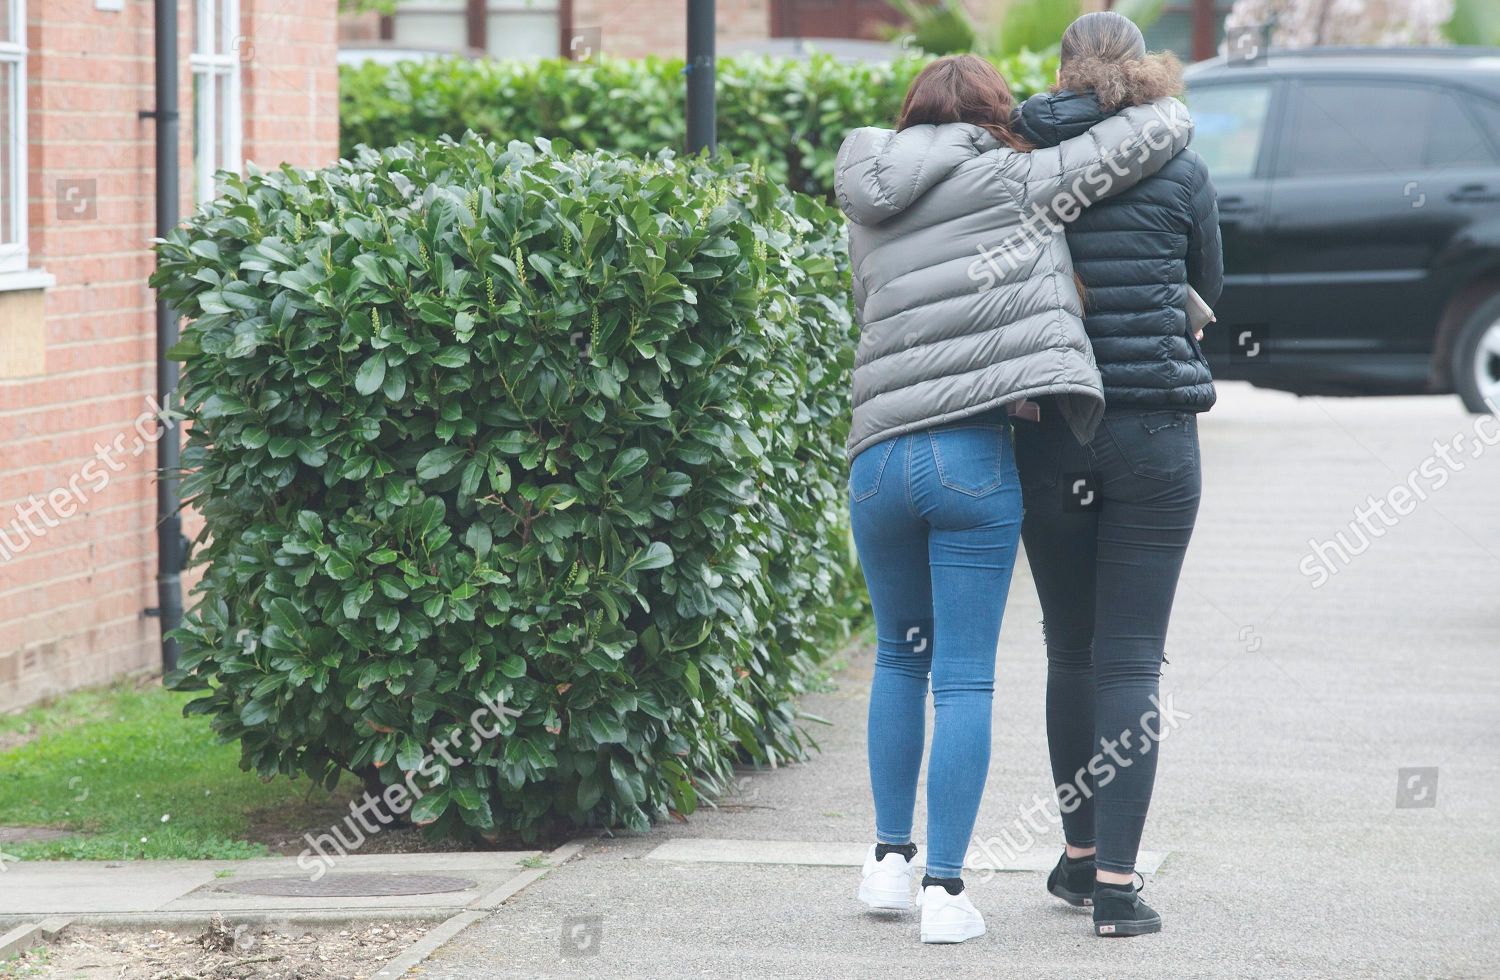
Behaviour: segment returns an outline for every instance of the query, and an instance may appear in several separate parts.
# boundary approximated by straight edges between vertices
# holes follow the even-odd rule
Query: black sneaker
[[[1162,927],[1161,916],[1141,900],[1139,891],[1134,883],[1119,885],[1097,882],[1094,891],[1093,916],[1096,935],[1104,937],[1125,937],[1145,935],[1160,932]]]
[[[1050,893],[1076,907],[1088,907],[1093,905],[1095,873],[1096,869],[1094,857],[1069,858],[1065,852],[1048,877],[1047,888]]]

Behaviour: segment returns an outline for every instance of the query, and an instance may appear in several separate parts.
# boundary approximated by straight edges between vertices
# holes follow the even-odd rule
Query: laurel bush
[[[413,138],[460,137],[469,129],[496,140],[564,137],[582,146],[645,155],[684,144],[684,64],[681,58],[605,59],[596,62],[438,59],[385,64],[371,62],[341,68],[340,139],[347,155],[361,144],[380,147]],[[860,126],[892,126],[908,85],[930,58],[907,56],[888,62],[840,61],[824,53],[801,59],[743,56],[717,59],[718,143],[740,159],[762,161],[771,177],[805,193],[830,198],[836,153],[847,131]],[[1018,100],[1053,84],[1057,56],[1022,52],[996,62]]]
[[[658,155],[641,159],[546,142],[498,144],[472,136],[361,151],[327,169],[226,175],[225,192],[158,245],[157,287],[182,315],[184,495],[206,522],[193,554],[203,574],[179,637],[184,652],[171,684],[203,692],[191,705],[263,776],[304,774],[329,786],[347,771],[375,790],[403,782],[419,796],[407,817],[440,833],[532,836],[556,824],[643,827],[720,789],[737,759],[776,763],[803,755],[810,740],[793,702],[846,634],[857,579],[848,557],[843,495],[852,327],[841,221],[824,202],[786,190],[755,165]],[[507,709],[498,735],[478,738],[469,720],[487,701]],[[459,759],[434,766],[438,745]]]

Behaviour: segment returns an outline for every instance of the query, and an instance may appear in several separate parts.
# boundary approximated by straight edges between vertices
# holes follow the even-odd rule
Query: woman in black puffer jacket
[[[1215,194],[1202,158],[1185,149],[1152,177],[1081,212],[1066,228],[1067,243],[1085,290],[1085,325],[1103,380],[1107,412],[1090,444],[1080,445],[1052,405],[1040,403],[1040,420],[1016,422],[1016,444],[1025,510],[1022,536],[1043,609],[1048,658],[1047,721],[1051,761],[1067,848],[1048,881],[1049,891],[1075,905],[1092,905],[1096,935],[1125,936],[1160,931],[1161,919],[1135,892],[1133,871],[1154,781],[1158,742],[1176,721],[1158,696],[1166,632],[1181,567],[1195,522],[1201,489],[1196,414],[1212,407],[1215,397],[1211,373],[1185,314],[1190,284],[1211,306],[1222,286],[1222,261]],[[1037,146],[1050,146],[1083,132],[1121,109],[1182,91],[1181,67],[1172,55],[1148,55],[1139,28],[1120,14],[1102,11],[1075,20],[1063,37],[1057,90],[1028,99],[1017,111],[1016,131]]]

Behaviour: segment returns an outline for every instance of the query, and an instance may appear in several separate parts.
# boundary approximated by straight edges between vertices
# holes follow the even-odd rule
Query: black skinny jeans
[[[1043,611],[1048,661],[1046,718],[1051,762],[1067,842],[1078,847],[1096,846],[1098,868],[1127,874],[1133,870],[1154,783],[1160,724],[1153,722],[1168,623],[1183,560],[1195,523],[1202,486],[1196,415],[1177,411],[1107,412],[1090,446],[1080,446],[1053,406],[1044,405],[1041,422],[1016,421],[1017,456],[1024,498],[1023,540]]]

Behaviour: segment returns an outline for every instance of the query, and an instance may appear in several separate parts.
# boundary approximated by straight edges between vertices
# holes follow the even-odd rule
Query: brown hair
[[[1095,94],[1103,110],[1110,111],[1125,106],[1144,104],[1163,97],[1180,95],[1183,91],[1182,64],[1172,52],[1148,53],[1140,29],[1128,18],[1114,11],[1100,11],[1082,15],[1065,30],[1061,41],[1058,89]]]
[[[940,58],[927,65],[912,82],[905,97],[896,125],[898,131],[917,125],[962,122],[973,124],[985,130],[1002,145],[1019,152],[1028,152],[1035,148],[1011,128],[1014,99],[1006,81],[990,62],[976,55],[964,54]],[[1086,306],[1089,298],[1082,278],[1074,271],[1073,279],[1081,304]]]
[[[962,122],[981,127],[1003,145],[1018,151],[1029,151],[1033,147],[1010,127],[1015,101],[1005,80],[991,63],[977,55],[963,54],[940,58],[927,65],[912,82],[905,97],[896,125],[897,131],[918,125]]]

